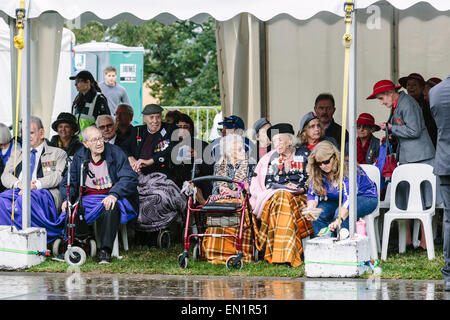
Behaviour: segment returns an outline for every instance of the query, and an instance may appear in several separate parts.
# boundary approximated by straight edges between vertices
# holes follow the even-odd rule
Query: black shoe
[[[101,264],[107,264],[111,262],[111,254],[106,251],[107,250],[101,249],[98,256],[98,263]]]

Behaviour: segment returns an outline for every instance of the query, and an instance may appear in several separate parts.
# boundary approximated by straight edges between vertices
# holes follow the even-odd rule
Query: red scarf
[[[320,142],[318,141],[313,144],[307,144],[307,147],[311,152],[315,146]]]
[[[360,138],[357,138],[357,160],[358,164],[367,164],[366,160],[365,160],[368,149],[370,144],[371,138],[371,136],[369,139],[364,146],[363,146]]]

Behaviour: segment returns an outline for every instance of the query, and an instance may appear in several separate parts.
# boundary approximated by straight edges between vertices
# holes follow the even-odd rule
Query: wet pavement
[[[0,272],[0,299],[15,300],[236,300],[240,299],[251,300],[450,300],[450,292],[445,292],[443,281],[426,281],[363,279],[330,279],[243,277],[182,276],[117,274],[100,274],[80,273],[75,270],[70,270],[65,273]]]

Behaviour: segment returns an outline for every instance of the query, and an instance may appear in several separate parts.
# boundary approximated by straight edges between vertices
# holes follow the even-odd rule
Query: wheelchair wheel
[[[97,253],[97,245],[95,239],[90,239],[89,242],[89,256],[92,257],[96,257]]]
[[[193,260],[195,261],[199,261],[201,257],[201,247],[200,243],[196,243],[194,247],[193,248]]]
[[[226,267],[229,269],[236,269],[241,270],[243,266],[243,261],[236,255],[232,255],[234,256],[230,256],[226,261]]]
[[[81,248],[76,246],[72,247],[71,248],[71,249],[66,250],[64,257],[65,261],[70,265],[79,266],[84,264],[86,260],[86,255],[85,251]]]
[[[171,242],[171,240],[170,231],[164,230],[162,231],[160,231],[157,238],[157,246],[160,248],[166,248],[166,249],[170,248]]]
[[[61,247],[63,242],[62,239],[59,238],[55,240],[52,245],[52,254],[54,257],[58,256],[61,252]]]
[[[186,253],[183,253],[178,256],[178,263],[179,267],[185,269],[183,268],[187,268],[188,264],[188,257],[184,254]]]

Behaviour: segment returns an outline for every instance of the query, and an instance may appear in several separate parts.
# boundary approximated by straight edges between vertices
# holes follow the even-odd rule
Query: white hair
[[[11,133],[9,129],[9,127],[2,123],[0,123],[0,144],[5,144],[10,142],[12,138]]]
[[[238,143],[242,144],[242,147],[245,148],[245,146],[244,137],[240,135],[233,133],[234,134],[229,134],[225,136],[220,139],[220,149],[222,157],[222,158],[226,158],[232,151],[233,148],[236,143]]]
[[[96,120],[96,126],[98,127],[101,120],[106,119],[110,119],[114,125],[115,123],[115,118],[110,115],[99,115]]]
[[[101,130],[96,127],[96,126],[93,125],[89,126],[82,130],[81,134],[83,139],[83,140],[87,140],[88,138],[88,132],[93,130],[91,129],[94,129],[99,131]]]

